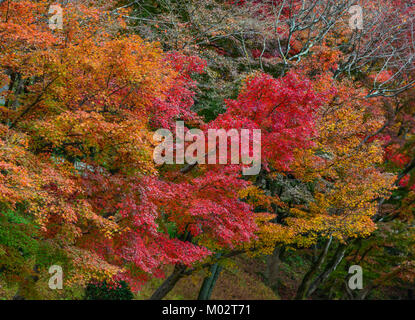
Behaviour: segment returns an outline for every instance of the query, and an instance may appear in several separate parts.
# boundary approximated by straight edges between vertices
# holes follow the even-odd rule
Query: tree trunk
[[[267,284],[274,292],[278,294],[278,283],[279,267],[281,260],[283,254],[285,250],[283,247],[277,246],[276,246],[273,251],[272,255],[268,256],[267,259],[267,265],[266,278]]]
[[[200,289],[198,297],[198,300],[209,300],[211,296],[213,289],[222,269],[223,268],[217,264],[219,263],[217,263],[212,266],[210,270],[211,274],[209,277],[205,277],[205,278]]]
[[[305,299],[312,280],[315,273],[316,273],[323,263],[328,252],[330,246],[332,242],[332,237],[330,237],[327,241],[324,248],[321,253],[317,261],[312,265],[310,269],[305,275],[297,291],[297,293],[295,299],[300,300],[301,300]]]
[[[218,266],[218,267],[215,274],[214,278],[212,279],[212,283],[209,290],[207,300],[209,300],[212,294],[213,290],[214,287],[221,272],[223,268],[222,266]]]
[[[340,244],[335,253],[332,259],[328,264],[323,273],[320,274],[311,285],[306,295],[306,297],[307,297],[313,294],[318,288],[318,287],[328,279],[332,272],[334,272],[342,260],[346,251],[347,247],[346,245]]]
[[[150,298],[150,300],[162,300],[174,287],[179,280],[184,276],[184,272],[186,269],[186,267],[182,265],[176,265],[173,272],[172,273],[162,284],[153,294]]]

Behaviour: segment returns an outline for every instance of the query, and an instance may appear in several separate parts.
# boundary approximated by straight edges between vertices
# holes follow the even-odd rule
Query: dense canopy
[[[77,299],[110,297],[117,288],[130,298],[231,299],[213,288],[237,275],[250,284],[248,292],[234,294],[239,299],[368,299],[412,297],[415,286],[415,174],[415,95],[415,7],[405,1],[297,0],[185,0],[101,1],[93,0],[57,1],[35,0],[7,0],[0,3],[0,299]],[[184,123],[184,132],[197,132],[204,140],[212,130],[260,130],[260,153],[248,145],[247,155],[261,158],[259,174],[245,175],[246,163],[231,161],[233,155],[243,153],[244,140],[238,141],[238,149],[231,148],[232,136],[225,137],[227,161],[214,164],[200,160],[214,151],[204,147],[199,162],[155,163],[153,153],[159,142],[154,135],[158,129],[171,130],[174,141],[171,151],[176,155],[194,141],[186,139],[182,146],[177,133],[178,123]],[[344,285],[351,265],[361,266],[365,272],[365,289],[354,291]],[[63,289],[53,291],[48,284],[50,267],[56,265],[63,269]],[[355,29],[350,19],[360,19],[350,7],[364,7],[363,28]],[[230,289],[240,293],[237,281],[231,281]],[[221,142],[214,141],[213,149],[220,152]]]

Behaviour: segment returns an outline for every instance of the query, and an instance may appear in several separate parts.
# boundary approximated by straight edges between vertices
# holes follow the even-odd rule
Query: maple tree
[[[190,109],[194,95],[191,74],[203,71],[204,62],[196,57],[189,57],[173,52],[165,55],[157,45],[148,43],[136,36],[116,37],[118,31],[98,24],[106,14],[94,8],[81,6],[65,7],[65,15],[71,28],[59,35],[39,26],[40,32],[45,32],[48,37],[39,36],[43,41],[39,50],[25,50],[37,41],[37,35],[25,39],[24,30],[15,37],[2,39],[4,47],[14,49],[2,51],[2,64],[12,80],[18,77],[19,85],[10,84],[10,89],[23,85],[24,91],[9,90],[3,93],[7,102],[3,108],[4,167],[2,189],[2,203],[11,210],[26,202],[24,213],[34,217],[34,223],[40,226],[40,239],[51,239],[68,254],[74,267],[65,280],[69,283],[85,283],[92,279],[127,278],[134,286],[146,278],[146,274],[162,275],[161,265],[179,263],[190,265],[209,254],[208,250],[185,239],[189,231],[195,237],[201,234],[208,242],[210,237],[221,240],[219,245],[230,245],[234,242],[248,240],[255,225],[244,217],[250,213],[249,207],[233,196],[245,183],[234,177],[235,173],[213,172],[187,182],[173,184],[158,178],[152,159],[151,128],[161,125],[169,128],[177,117],[198,120]],[[13,2],[8,10],[7,28],[11,28],[22,13],[29,15],[25,22],[28,27],[47,3],[27,3],[39,10],[19,12],[25,7],[23,2]],[[224,182],[228,181],[228,193],[216,193],[215,180]],[[177,237],[169,236],[166,227],[171,222],[177,230]],[[96,24],[83,29],[82,19],[92,19]],[[209,218],[206,211],[216,207],[218,218]],[[201,194],[191,186],[202,184],[205,191]],[[15,136],[23,140],[20,144],[7,142]],[[33,159],[27,163],[20,163],[19,157]],[[121,27],[120,22],[112,21],[110,26]],[[16,150],[17,155],[8,154],[7,149]],[[203,194],[204,206],[197,203]],[[205,196],[208,191],[212,192],[212,200]],[[189,205],[176,205],[185,200]],[[235,219],[240,219],[240,225],[235,224]]]
[[[326,297],[322,289],[332,286],[329,296],[365,299],[381,287],[413,282],[413,216],[415,192],[413,142],[413,8],[400,1],[376,3],[364,0],[366,28],[361,31],[349,30],[347,11],[356,1],[311,0],[307,1],[107,1],[86,0],[62,5],[64,28],[51,29],[48,24],[49,1],[14,0],[0,3],[0,217],[0,280],[11,286],[19,285],[14,298],[39,298],[36,285],[50,265],[58,263],[65,268],[65,287],[130,287],[137,293],[152,278],[165,278],[150,298],[163,299],[182,278],[202,272],[204,279],[198,298],[209,299],[216,282],[232,257],[243,254],[255,261],[267,257],[266,284],[276,292],[280,267],[288,252],[308,260],[308,269],[301,274],[295,298]],[[258,175],[242,176],[247,165],[232,163],[233,149],[227,148],[227,162],[219,164],[196,163],[155,165],[153,133],[161,127],[175,132],[178,120],[186,122],[185,131],[197,128],[202,135],[213,129],[261,130],[261,154],[254,154],[253,137],[249,139],[248,155],[262,158]],[[336,277],[344,279],[346,268],[353,263],[362,263],[370,272],[371,285],[360,295],[351,294]],[[400,254],[399,260],[389,252],[394,250]]]

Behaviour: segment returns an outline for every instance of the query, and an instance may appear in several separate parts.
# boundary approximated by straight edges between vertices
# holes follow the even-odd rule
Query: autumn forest
[[[0,0],[0,300],[415,300],[415,3],[407,0]]]

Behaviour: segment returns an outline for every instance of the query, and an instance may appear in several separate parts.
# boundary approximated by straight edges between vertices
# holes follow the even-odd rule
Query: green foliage
[[[28,260],[35,256],[38,249],[38,243],[36,239],[36,228],[29,220],[16,212],[9,210],[0,213],[0,271],[2,271],[2,275],[12,276],[20,276],[25,273],[28,264]]]
[[[40,268],[48,268],[52,265],[58,265],[63,266],[68,273],[71,269],[71,261],[66,253],[63,249],[59,248],[51,242],[43,241],[39,244],[36,259],[36,264]]]

